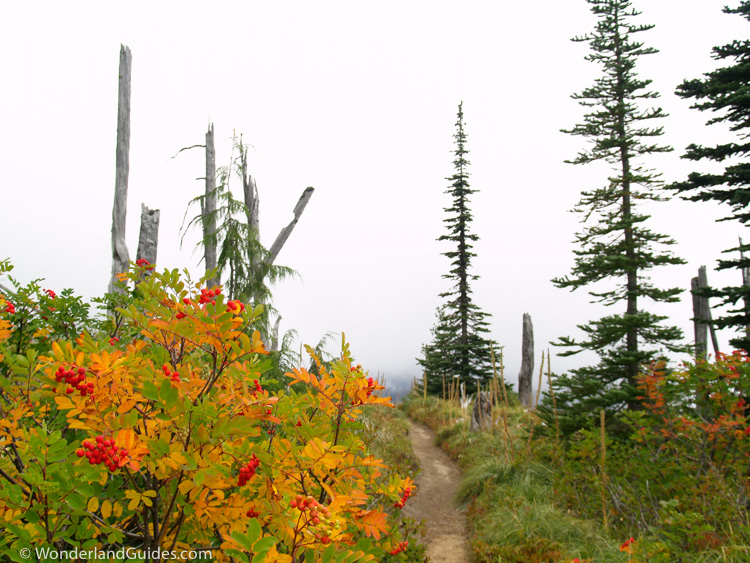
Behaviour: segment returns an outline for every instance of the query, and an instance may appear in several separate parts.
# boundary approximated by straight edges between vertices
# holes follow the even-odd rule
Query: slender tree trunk
[[[121,45],[119,68],[118,115],[116,156],[116,177],[115,192],[112,219],[112,269],[108,292],[122,292],[115,285],[117,274],[128,271],[130,261],[126,241],[126,226],[129,165],[131,72],[132,57],[130,50],[127,46]]]
[[[622,55],[621,39],[618,33],[615,40],[617,44],[615,50],[618,68],[618,109],[620,113],[618,117],[618,133],[620,145],[620,156],[622,175],[622,219],[624,226],[624,236],[626,252],[626,276],[627,302],[626,317],[635,316],[638,312],[637,298],[638,282],[638,271],[635,265],[636,259],[635,243],[633,235],[631,193],[631,178],[630,155],[628,150],[624,110],[625,102],[625,85]],[[638,348],[638,335],[636,327],[629,327],[626,334],[626,349],[633,359],[627,367],[627,375],[630,383],[635,383],[639,368],[637,360]],[[615,22],[619,25],[619,17]]]
[[[137,253],[137,259],[144,259],[153,265],[157,263],[158,233],[160,218],[160,210],[150,210],[144,203],[141,207],[141,220],[139,238],[139,243]]]
[[[217,269],[216,210],[217,206],[216,187],[216,168],[215,159],[214,126],[210,123],[206,136],[206,162],[205,185],[205,199],[202,207],[204,236],[204,255],[206,272]],[[216,276],[206,281],[209,288],[220,284],[220,275],[217,271]]]

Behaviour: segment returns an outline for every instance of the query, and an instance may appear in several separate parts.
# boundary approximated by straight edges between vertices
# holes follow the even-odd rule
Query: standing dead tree
[[[707,353],[707,335],[710,329],[713,348],[715,353],[719,353],[719,348],[715,328],[712,321],[712,316],[708,297],[701,291],[708,287],[706,268],[705,266],[701,266],[697,277],[692,278],[691,283],[691,287],[693,306],[693,312],[695,347],[695,355],[696,359],[705,358]]]
[[[531,408],[534,406],[532,397],[532,393],[533,383],[532,385],[534,362],[534,346],[533,327],[530,315],[527,313],[523,313],[522,362],[518,377],[519,383],[518,391],[521,404],[527,408]]]
[[[115,193],[112,218],[112,271],[108,291],[112,293],[121,290],[115,285],[117,274],[128,270],[129,263],[129,255],[125,238],[126,230],[127,202],[129,167],[131,77],[132,56],[129,47],[121,45],[119,68],[118,110],[117,142],[116,151],[116,174]]]
[[[217,270],[217,252],[216,213],[217,206],[214,131],[213,123],[211,123],[206,134],[206,142],[205,146],[206,158],[205,185],[205,196],[201,203],[201,208],[203,231],[205,267],[207,272]],[[209,288],[220,284],[220,272],[216,272],[216,276],[206,281]]]

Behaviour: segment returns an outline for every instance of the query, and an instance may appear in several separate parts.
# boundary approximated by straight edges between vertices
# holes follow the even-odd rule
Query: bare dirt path
[[[469,552],[465,531],[465,519],[463,513],[455,508],[452,502],[458,486],[460,473],[456,466],[434,443],[434,434],[426,426],[410,421],[409,435],[422,470],[416,479],[418,490],[414,497],[405,505],[404,511],[406,515],[417,520],[424,520],[426,525],[426,539],[427,553],[432,563],[470,563]]]

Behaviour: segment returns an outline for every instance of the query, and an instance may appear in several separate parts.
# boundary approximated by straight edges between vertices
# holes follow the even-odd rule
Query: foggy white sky
[[[303,342],[315,344],[325,332],[345,330],[355,355],[372,373],[410,377],[420,373],[414,360],[429,337],[449,261],[439,254],[448,248],[434,240],[443,233],[446,177],[452,173],[452,138],[458,102],[463,100],[473,187],[474,232],[482,238],[475,248],[475,301],[492,316],[492,338],[505,348],[508,379],[514,382],[519,368],[522,313],[532,314],[538,354],[561,335],[579,335],[574,327],[603,314],[583,293],[556,289],[548,280],[568,273],[572,265],[571,240],[580,226],[570,210],[582,190],[605,184],[608,167],[564,165],[583,147],[582,140],[558,132],[580,121],[583,111],[569,95],[590,85],[599,69],[583,60],[588,47],[568,40],[592,30],[594,20],[585,0],[542,0],[535,2],[157,2],[71,2],[5,3],[0,48],[0,175],[1,181],[0,258],[10,257],[20,281],[45,277],[44,288],[72,287],[88,299],[105,291],[111,266],[110,235],[114,182],[119,47],[128,44],[133,54],[128,246],[135,259],[141,203],[161,210],[158,267],[199,269],[193,232],[180,251],[178,232],[188,201],[203,191],[204,154],[197,149],[170,159],[181,147],[202,143],[209,120],[215,123],[218,165],[229,162],[233,130],[253,146],[250,162],[261,195],[261,239],[270,246],[306,185],[317,190],[277,262],[297,269],[303,278],[276,287],[274,304],[283,314],[282,329],[297,328]],[[638,0],[641,23],[657,25],[640,38],[662,52],[642,59],[639,75],[652,79],[667,113],[665,142],[677,150],[647,161],[669,181],[683,179],[695,166],[679,158],[688,143],[708,144],[730,138],[721,126],[704,127],[707,117],[673,95],[676,84],[715,68],[710,48],[747,35],[745,20],[720,12],[727,0]],[[653,207],[652,228],[678,239],[677,251],[689,264],[653,274],[654,280],[688,288],[700,265],[709,265],[709,281],[719,285],[737,283],[736,273],[720,275],[712,270],[721,251],[734,245],[742,229],[735,223],[714,223],[726,211],[708,204],[673,202]],[[679,305],[659,308],[692,339],[690,295]],[[553,371],[562,372],[592,358],[553,358]]]

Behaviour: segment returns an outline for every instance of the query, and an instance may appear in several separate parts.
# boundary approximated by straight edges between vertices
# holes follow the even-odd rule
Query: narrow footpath
[[[464,514],[453,506],[453,501],[459,482],[460,474],[458,468],[434,443],[434,433],[426,426],[410,421],[409,435],[422,470],[416,479],[418,490],[414,497],[405,505],[404,511],[406,515],[417,520],[425,520],[426,536],[424,543],[427,548],[427,553],[432,563],[470,563],[469,550],[465,531],[466,525]]]

